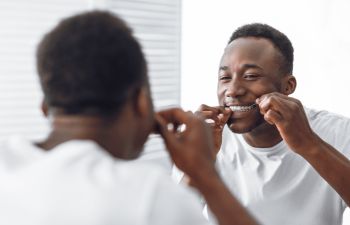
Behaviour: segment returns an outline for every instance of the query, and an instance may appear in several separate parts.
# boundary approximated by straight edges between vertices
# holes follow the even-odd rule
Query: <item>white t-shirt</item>
[[[66,142],[49,151],[45,151],[35,146],[30,142],[20,138],[10,138],[0,142],[0,224],[7,225],[108,225],[116,224],[121,225],[150,225],[208,224],[202,214],[201,206],[191,191],[175,184],[168,174],[157,167],[143,162],[116,160],[94,142],[78,140]]]
[[[222,147],[217,157],[217,166],[225,182],[229,187],[232,192],[240,201],[255,217],[260,223],[268,225],[342,225],[342,215],[346,207],[345,203],[326,181],[313,169],[308,162],[289,148],[284,141],[270,148],[255,148],[248,145],[241,134],[235,134],[225,127],[223,137]],[[305,109],[308,119],[313,130],[324,140],[349,158],[350,156],[350,119],[324,111],[318,111]]]

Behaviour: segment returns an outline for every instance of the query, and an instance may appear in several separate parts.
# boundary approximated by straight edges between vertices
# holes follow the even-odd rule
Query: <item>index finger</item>
[[[189,122],[191,117],[189,113],[187,113],[183,110],[180,108],[173,108],[171,109],[163,110],[156,113],[160,116],[168,123],[183,124],[185,124]]]

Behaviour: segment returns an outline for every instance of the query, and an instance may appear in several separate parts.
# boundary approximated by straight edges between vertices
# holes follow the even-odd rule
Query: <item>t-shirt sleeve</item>
[[[209,223],[204,217],[202,213],[202,207],[199,200],[191,190],[184,187],[180,185],[175,184],[175,182],[168,177],[164,177],[158,184],[154,197],[152,208],[150,211],[149,222],[148,224],[157,225],[165,225],[163,224],[172,225],[184,224],[199,225],[208,225]]]
[[[327,142],[332,145],[332,146],[350,160],[350,119],[342,116],[336,115],[337,116],[332,115],[332,116],[327,117],[327,120],[325,120],[325,124],[323,124],[325,132],[326,131],[327,131],[322,138]],[[348,206],[347,205],[343,199],[341,199],[342,205],[344,210]]]
[[[331,145],[345,156],[350,159],[350,119],[339,115],[329,113],[327,115],[324,111],[325,116],[315,119],[314,123],[315,127],[314,126],[315,131],[319,134],[321,138]]]

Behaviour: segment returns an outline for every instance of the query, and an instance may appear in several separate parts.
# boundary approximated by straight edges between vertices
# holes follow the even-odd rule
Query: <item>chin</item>
[[[245,127],[237,126],[234,124],[232,124],[228,126],[230,130],[234,133],[240,134],[247,133],[253,130],[255,128],[253,127],[249,127],[243,126]]]
[[[241,121],[230,121],[230,119],[227,123],[228,128],[234,133],[242,134],[244,133],[248,133],[252,131],[258,127],[262,124],[266,122],[265,121],[263,118],[258,118],[255,120],[249,120],[248,122],[243,120]]]

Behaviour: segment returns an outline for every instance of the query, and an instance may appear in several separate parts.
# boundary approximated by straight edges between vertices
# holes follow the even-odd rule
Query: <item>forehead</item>
[[[243,63],[256,64],[263,68],[275,67],[279,65],[280,54],[278,50],[272,43],[272,42],[267,39],[263,38],[249,37],[239,38],[233,41],[226,47],[223,55],[221,60],[221,64],[237,64]]]

